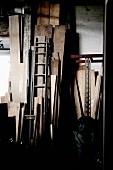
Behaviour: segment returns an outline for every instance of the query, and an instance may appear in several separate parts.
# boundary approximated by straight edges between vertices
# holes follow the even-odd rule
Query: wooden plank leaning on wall
[[[100,73],[99,70],[97,75],[96,77],[96,72],[95,70],[91,70],[91,117],[95,119],[96,117],[98,120],[99,114],[99,112],[98,114],[100,108],[99,107],[99,103],[101,99],[100,100],[101,94],[101,90],[103,74],[102,71],[102,66],[100,66]],[[85,90],[85,69],[84,65],[81,65],[77,71],[77,76],[76,74],[78,81],[79,88],[80,94],[80,96],[82,101],[83,111],[84,109]],[[79,101],[77,88],[76,81],[74,83],[74,89],[75,103],[77,115],[77,118],[80,118],[81,116],[80,105]]]
[[[51,124],[54,124],[52,125],[57,127],[58,125],[59,112],[60,102],[60,81],[61,65],[61,60],[59,59],[53,59],[51,62]]]
[[[63,63],[64,53],[65,40],[66,26],[64,25],[55,25],[54,32],[54,41],[53,39],[54,43],[54,49],[53,58],[57,59],[60,58],[61,62],[61,78],[62,76]]]
[[[37,12],[38,17],[37,18],[37,25],[41,24],[44,25],[49,25],[49,24],[53,26],[54,27],[56,26],[54,25],[59,25],[59,20],[60,8],[60,4],[52,4],[48,1],[44,1],[46,2],[41,2],[39,5]]]
[[[60,9],[60,4],[50,4],[50,24],[54,27],[56,26],[54,25],[59,25],[59,21]]]
[[[76,74],[78,81],[79,88],[82,104],[83,109],[84,111],[84,107],[85,91],[85,71],[84,69],[82,70],[79,69],[77,72],[77,76]],[[95,74],[94,70],[91,70],[91,115],[93,112],[94,96],[95,84]],[[80,118],[81,116],[80,105],[78,95],[76,83],[76,80],[74,83],[75,88],[74,86],[75,105],[76,107],[77,118]]]
[[[10,76],[11,80],[11,86],[12,96],[12,100],[15,102],[20,102],[19,95],[19,81],[18,76],[19,78],[19,73],[18,69],[19,71],[20,55],[20,45],[19,30],[19,16],[17,15],[13,15],[15,16],[9,16],[9,27],[10,43],[10,65],[11,75],[10,73],[11,77]]]
[[[19,113],[20,106],[19,89],[19,71],[20,55],[20,47],[19,30],[19,16],[17,15],[13,15],[15,16],[9,16],[9,28],[10,44],[10,68],[11,72],[10,74],[11,88],[12,98],[13,102],[10,102],[9,100],[8,107],[8,116],[16,116],[16,139],[17,141],[18,129]]]
[[[37,21],[37,25],[42,24],[48,25],[50,22],[50,2],[48,1],[44,1],[46,2],[41,2],[40,1],[39,6],[37,10],[37,14],[38,16]]]
[[[10,84],[9,92],[12,97],[9,97],[8,102],[8,116],[16,116],[16,142],[18,139],[19,122],[20,110],[22,109],[20,103],[26,103],[27,101],[27,97],[26,99],[27,93],[26,88],[26,84],[25,82],[27,78],[26,73],[25,64],[26,66],[26,57],[29,57],[28,56],[28,48],[27,51],[24,50],[25,52],[27,52],[26,56],[24,54],[24,63],[20,63],[20,58],[23,57],[20,53],[21,50],[20,50],[22,43],[20,36],[22,36],[22,26],[21,29],[20,30],[20,25],[23,26],[20,23],[20,17],[22,16],[16,15],[11,15],[13,16],[9,16],[9,27],[10,45],[10,76],[9,80]],[[24,25],[26,28],[25,22]],[[26,42],[25,40],[24,42]],[[24,31],[25,33],[25,30]],[[24,47],[25,48],[25,45]]]
[[[35,114],[34,126],[33,139],[33,143],[36,147],[38,139],[41,139],[42,137],[42,121],[43,107],[43,99],[40,95],[39,97],[34,97],[34,116]]]

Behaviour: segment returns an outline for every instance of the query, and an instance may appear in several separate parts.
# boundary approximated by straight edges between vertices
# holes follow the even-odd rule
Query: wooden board
[[[18,131],[19,119],[20,107],[20,103],[13,102],[9,102],[8,105],[8,114],[9,118],[11,116],[16,116],[16,142],[18,139]]]
[[[5,93],[5,96],[1,96],[0,99],[0,103],[7,103],[8,101],[8,93]]]
[[[82,105],[84,111],[85,93],[85,70],[78,70],[77,72],[77,76],[79,88],[80,93],[81,97]],[[91,70],[91,116],[93,112],[94,103],[94,99],[95,95],[94,96],[95,92],[95,74],[94,70]],[[80,105],[79,101],[77,88],[76,84],[76,80],[74,84],[75,88],[74,86],[74,91],[75,103],[77,116],[78,118],[81,117]]]
[[[26,90],[25,85],[25,79],[26,81],[25,76],[25,64],[24,63],[20,63],[19,66],[19,96],[20,100],[19,98],[20,103],[26,103],[26,98],[25,100],[26,96],[26,92],[25,88]]]
[[[96,113],[98,109],[99,100],[100,96],[100,89],[101,85],[102,77],[101,75],[97,75],[96,84],[94,94],[94,106],[92,112],[92,117],[95,118],[96,118]]]
[[[9,16],[9,26],[10,42],[10,61],[11,77],[11,89],[13,102],[19,102],[20,98],[19,100],[19,73],[18,69],[19,70],[20,54],[20,46],[19,31],[19,16],[17,15],[11,15],[13,16]]]
[[[54,59],[52,60],[51,61],[51,75],[58,75],[58,71],[59,63],[59,59]]]
[[[39,133],[40,134],[34,134],[34,136],[37,135],[35,136],[39,135],[40,139],[42,136],[42,122],[43,108],[42,110],[43,106],[43,103],[42,105],[43,101],[41,100],[43,100],[42,96],[37,96],[39,97],[34,97],[34,114],[36,118],[35,117],[34,125],[35,133]],[[39,122],[38,128],[40,128],[36,130],[35,127],[37,122],[35,121],[37,121],[37,117],[39,117],[39,121],[38,124]],[[37,108],[38,104],[40,108],[40,112],[37,112]],[[36,132],[37,131],[39,132]]]
[[[41,2],[39,5],[37,13],[38,13],[37,22],[37,24],[49,24],[50,22],[50,5],[49,1],[44,1],[46,2]]]
[[[48,24],[50,25],[44,24],[42,25],[35,25],[35,37],[38,36],[47,36],[48,38],[52,38],[52,25]]]
[[[28,82],[26,81],[29,81],[29,52],[30,48],[31,34],[31,16],[27,14],[25,14],[24,17],[24,33],[23,48],[23,62],[25,65],[25,76],[24,74],[25,78],[25,83],[24,81],[25,85],[24,100],[25,103],[27,103],[27,84]]]
[[[59,91],[60,81],[61,63],[60,59],[53,59],[51,62],[51,111],[52,123],[57,126],[59,116],[60,102],[60,96]]]
[[[18,129],[18,140],[17,138],[18,142],[20,142],[22,141],[22,139],[23,127],[24,117],[26,104],[24,103],[20,103],[20,107],[19,116]]]
[[[56,26],[54,25],[59,25],[59,20],[60,8],[60,4],[50,4],[50,24],[54,27]]]
[[[51,123],[53,120],[53,115],[54,105],[56,101],[55,102],[55,97],[56,93],[55,95],[56,82],[56,78],[57,76],[55,75],[51,75]]]
[[[58,54],[59,52],[59,56],[61,61],[61,76],[62,74],[63,63],[64,51],[65,40],[66,26],[64,25],[56,25],[54,31],[54,56],[52,56],[56,59],[58,59]]]

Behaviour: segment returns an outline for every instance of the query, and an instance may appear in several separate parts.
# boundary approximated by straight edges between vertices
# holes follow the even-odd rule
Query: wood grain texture
[[[37,20],[37,24],[49,24],[50,22],[50,2],[48,1],[44,1],[46,2],[41,2],[39,5],[37,13],[38,15]]]
[[[64,25],[55,25],[54,34],[54,41],[53,39],[54,43],[54,56],[52,56],[56,59],[58,59],[58,55],[59,53],[59,57],[61,61],[61,76],[62,74],[63,62],[64,52],[65,40],[66,26]]]
[[[60,4],[50,4],[50,24],[54,27],[56,26],[54,25],[59,25],[59,20],[60,8]]]
[[[101,75],[97,75],[96,84],[94,94],[94,106],[92,112],[92,117],[95,118],[96,118],[96,113],[98,109],[99,100],[100,96],[100,89],[101,85],[102,77]]]
[[[11,89],[13,102],[19,102],[20,98],[19,100],[19,73],[18,69],[19,71],[20,55],[20,46],[19,31],[19,16],[17,15],[12,15],[14,16],[9,16],[9,26],[10,42],[10,60],[11,76]]]
[[[35,37],[38,36],[47,36],[48,38],[52,38],[52,25],[48,24],[38,24],[40,25],[35,25]]]
[[[85,70],[78,70],[77,72],[77,76],[79,88],[80,93],[81,97],[82,105],[84,111],[85,93]],[[91,116],[92,114],[94,105],[95,89],[95,74],[94,70],[91,70]],[[79,118],[81,116],[80,105],[79,101],[77,88],[76,83],[76,82],[75,80],[74,87],[74,92],[75,102],[77,117]]]
[[[8,105],[8,114],[9,118],[11,116],[16,116],[16,142],[18,139],[18,131],[19,119],[20,107],[20,103],[14,102],[9,102]]]

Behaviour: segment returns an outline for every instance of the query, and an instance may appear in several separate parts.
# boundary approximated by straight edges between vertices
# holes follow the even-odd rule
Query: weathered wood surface
[[[10,117],[11,116],[15,116],[16,118],[16,142],[18,139],[18,131],[19,119],[20,107],[20,103],[14,102],[9,102],[8,105],[8,116]]]
[[[96,84],[94,92],[94,105],[92,113],[92,117],[95,118],[96,118],[96,113],[98,110],[99,103],[100,93],[100,89],[102,80],[102,76],[101,75],[97,75]]]
[[[52,25],[48,24],[50,25],[46,24],[41,24],[39,25],[35,25],[35,37],[38,36],[47,36],[48,38],[52,38]]]
[[[77,76],[79,88],[81,98],[83,110],[84,112],[84,108],[85,102],[84,104],[85,100],[85,70],[78,70],[77,72]],[[91,70],[91,116],[93,112],[94,103],[95,93],[94,94],[95,90],[95,74],[94,70]],[[81,117],[80,105],[79,101],[77,88],[76,84],[76,80],[74,84],[75,85],[74,89],[75,103],[77,116],[78,118]]]
[[[14,16],[9,16],[9,26],[10,42],[10,61],[11,77],[11,89],[13,102],[20,102],[19,95],[19,73],[18,69],[19,71],[20,55],[20,46],[19,31],[19,16],[17,15],[12,15]]]
[[[23,48],[23,62],[25,66],[24,70],[25,72],[24,74],[25,80],[24,84],[25,82],[24,97],[23,95],[24,99],[24,102],[27,103],[27,85],[29,84],[27,84],[29,80],[29,57],[32,57],[30,56],[29,55],[30,46],[31,36],[31,16],[27,14],[25,14],[24,17],[24,33]]]
[[[41,2],[39,5],[37,13],[38,15],[37,20],[37,24],[49,24],[50,22],[50,2],[48,1],[44,1],[46,2]]]
[[[50,4],[50,24],[54,27],[56,26],[54,25],[59,25],[59,21],[60,9],[60,4]]]
[[[25,83],[26,85],[25,80],[25,64],[24,63],[20,63],[19,66],[19,99],[20,103],[26,103],[27,102],[25,98],[26,94],[26,88]]]
[[[66,26],[64,25],[55,25],[54,34],[54,41],[53,39],[54,43],[54,51],[53,55],[54,53],[53,57],[56,59],[58,59],[58,54],[61,61],[61,76],[62,74],[63,62],[64,56],[64,52],[65,40]]]

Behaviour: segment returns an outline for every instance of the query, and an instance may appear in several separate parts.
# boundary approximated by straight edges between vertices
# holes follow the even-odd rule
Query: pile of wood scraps
[[[37,143],[37,139],[41,139],[43,135],[45,127],[49,125],[49,134],[53,140],[54,126],[58,127],[58,122],[60,102],[60,85],[62,78],[63,61],[65,41],[66,25],[59,25],[60,4],[52,4],[48,1],[40,3],[39,4],[37,11],[37,21],[33,31],[31,28],[31,14],[17,15],[19,14],[9,16],[9,27],[10,49],[10,71],[8,92],[7,97],[7,101],[5,98],[5,103],[7,103],[8,109],[8,117],[12,117],[15,116],[16,130],[15,134],[16,138],[15,140],[20,143],[28,139],[28,143],[36,145]],[[34,44],[31,44],[31,33],[34,32]],[[35,84],[37,87],[41,86],[41,89],[35,90]],[[46,57],[43,56],[48,56],[47,65],[45,63]],[[35,74],[38,70],[37,75]],[[38,91],[37,94],[35,91]]]

